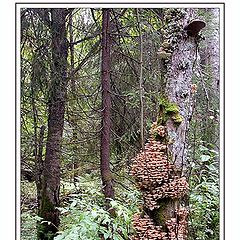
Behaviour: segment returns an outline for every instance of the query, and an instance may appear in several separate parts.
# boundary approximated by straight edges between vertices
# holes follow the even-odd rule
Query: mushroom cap
[[[194,20],[189,23],[189,24],[184,27],[184,30],[186,30],[188,35],[194,37],[200,32],[200,30],[206,26],[206,23],[204,21],[197,19]]]

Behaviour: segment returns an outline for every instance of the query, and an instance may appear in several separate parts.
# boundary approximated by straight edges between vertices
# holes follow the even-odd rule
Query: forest
[[[220,167],[219,157],[220,147],[220,55],[219,51],[220,27],[220,8],[175,8],[20,8],[20,100],[21,144],[20,223],[22,240],[184,240],[218,240],[220,235],[220,196],[219,177]]]

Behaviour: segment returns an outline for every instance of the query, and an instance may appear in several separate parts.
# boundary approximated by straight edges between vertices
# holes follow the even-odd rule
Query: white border
[[[223,73],[224,61],[223,57],[224,43],[224,32],[223,25],[224,21],[223,17],[223,4],[221,4],[216,1],[210,1],[215,3],[192,4],[192,1],[183,1],[188,3],[177,3],[177,1],[170,3],[162,3],[154,1],[147,3],[143,1],[136,1],[138,3],[129,3],[129,1],[117,1],[118,3],[101,4],[100,0],[99,2],[84,3],[67,3],[63,1],[58,1],[57,3],[53,4],[48,1],[41,1],[41,4],[37,3],[21,3],[21,2],[17,4],[17,20],[16,24],[17,30],[17,44],[16,48],[17,52],[17,93],[16,91],[17,103],[16,107],[17,113],[17,124],[16,128],[17,134],[17,164],[16,168],[17,174],[17,181],[16,185],[17,189],[17,235],[20,240],[20,158],[20,108],[20,69],[20,45],[19,47],[20,39],[20,8],[24,8],[28,7],[35,8],[57,8],[55,7],[64,8],[68,7],[77,8],[100,8],[104,7],[119,8],[134,8],[138,7],[145,8],[184,8],[205,8],[209,7],[214,8],[220,8],[220,61],[221,65],[220,88],[221,89],[220,96],[220,110],[221,114],[220,118],[221,120],[220,127],[221,131],[220,146],[221,151],[220,154],[220,185],[221,189],[220,194],[221,201],[220,212],[221,216],[220,221],[220,239],[223,240],[224,220],[223,218],[224,214],[223,200],[224,172],[224,140],[223,136],[224,130],[224,118],[223,114],[224,110],[224,106],[223,102],[224,96],[223,90],[224,84]],[[64,4],[56,4],[61,2]],[[144,4],[139,4],[141,2]]]
[[[1,52],[1,56],[0,60],[1,64],[1,76],[0,99],[0,107],[1,111],[0,124],[0,154],[1,158],[0,163],[0,189],[1,193],[0,202],[0,210],[1,216],[0,220],[1,232],[1,239],[15,239],[15,7],[13,2],[3,0],[1,3],[1,12],[0,16],[1,34],[0,42]]]

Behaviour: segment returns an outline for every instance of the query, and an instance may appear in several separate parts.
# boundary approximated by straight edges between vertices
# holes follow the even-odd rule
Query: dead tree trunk
[[[110,82],[110,9],[103,9],[102,33],[102,74],[101,72],[102,78],[102,120],[101,143],[101,149],[100,153],[101,161],[101,174],[103,187],[103,191],[106,199],[106,205],[109,209],[109,198],[113,199],[114,197],[113,181],[111,172],[110,167],[110,137],[111,119],[110,121],[111,113],[111,94],[110,87],[111,89]]]
[[[66,24],[66,9],[51,9],[51,22],[50,26],[52,41],[52,53],[51,76],[51,82],[49,92],[48,115],[48,133],[46,147],[46,155],[43,168],[41,195],[39,210],[39,216],[43,218],[44,223],[38,226],[38,239],[45,240],[53,239],[53,238],[58,230],[59,222],[59,211],[55,208],[59,206],[60,173],[61,143],[62,139],[64,120],[65,100],[66,96],[67,74],[67,53],[68,51],[65,22]]]
[[[194,29],[189,23],[189,19],[194,17],[194,9],[188,9],[184,11],[175,9],[172,9],[172,11],[165,13],[165,19],[174,14],[182,14],[182,25],[175,27],[180,28],[178,32],[173,32],[179,37],[177,42],[174,44],[174,48],[170,59],[166,63],[166,77],[165,75],[166,83],[165,96],[167,105],[165,107],[164,111],[169,110],[169,106],[173,107],[171,108],[165,124],[168,137],[168,155],[171,156],[169,160],[174,164],[176,174],[180,177],[186,177],[188,166],[186,158],[186,135],[189,128],[189,122],[192,116],[193,108],[193,99],[194,91],[192,82],[194,62],[196,61],[197,53],[196,38],[199,31],[198,29]],[[176,217],[176,210],[184,206],[184,200],[185,199],[177,198],[175,199],[169,199],[169,203],[165,201],[164,219],[168,219]],[[183,36],[177,35],[181,32],[181,28],[188,26],[186,32],[182,32]],[[173,24],[174,18],[169,21]],[[169,48],[165,48],[166,52]],[[181,206],[180,201],[183,205]]]
[[[206,24],[202,21],[188,21],[194,17],[195,10],[191,9],[163,9],[164,18],[163,20],[164,26],[162,30],[163,39],[158,53],[160,58],[163,62],[164,72],[165,92],[161,98],[159,115],[157,122],[154,122],[150,131],[151,138],[145,146],[144,151],[140,152],[133,160],[133,165],[131,173],[135,178],[138,186],[142,192],[144,200],[143,213],[134,215],[134,227],[136,231],[136,236],[132,239],[163,239],[168,240],[172,239],[187,240],[187,218],[188,212],[185,203],[185,198],[187,195],[188,185],[186,177],[187,170],[186,149],[186,135],[192,114],[192,100],[194,93],[194,89],[192,83],[193,67],[196,57],[196,39],[199,32]]]
[[[220,99],[219,91],[220,77],[220,73],[219,36],[220,32],[219,22],[220,10],[217,8],[209,8],[203,10],[210,20],[208,25],[206,28],[206,34],[205,45],[199,49],[200,58],[197,76],[199,81],[199,86],[202,90],[202,98],[204,99],[204,103],[205,107],[201,106],[202,112],[205,113],[207,112],[210,118],[201,119],[202,128],[204,128],[203,132],[202,137],[207,142],[215,144],[217,151],[219,144],[219,115],[217,110],[219,109],[219,97]],[[199,106],[201,101],[202,101],[200,96],[198,100]]]

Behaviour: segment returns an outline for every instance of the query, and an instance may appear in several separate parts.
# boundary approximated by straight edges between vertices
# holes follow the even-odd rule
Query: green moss
[[[47,220],[49,219],[45,216],[49,214],[47,213],[53,212],[55,211],[55,207],[54,205],[49,198],[46,193],[46,189],[44,189],[46,188],[42,189],[41,199],[42,197],[39,211],[39,216],[45,218],[43,219]]]
[[[109,173],[104,175],[104,181],[107,182],[108,182],[113,180],[113,176],[112,176],[111,172]]]
[[[158,141],[165,142],[164,139],[165,141],[165,137],[161,137],[156,131],[153,136],[155,141]]]
[[[51,201],[50,201],[48,197],[45,196],[42,201],[42,211],[47,212],[49,212],[54,211],[55,208]]]
[[[176,103],[168,102],[170,101],[166,98],[161,98],[160,101],[160,109],[158,118],[157,123],[160,125],[165,125],[167,121],[167,120],[172,119],[175,124],[178,125],[183,121],[183,117],[180,115],[179,111],[180,111],[178,106]]]
[[[155,214],[156,216],[156,218],[160,225],[164,226],[165,225],[165,221],[167,220],[165,215],[164,214],[164,210],[165,210],[168,203],[168,200],[167,202],[164,198],[162,201],[158,203],[159,208],[158,209]]]
[[[172,118],[174,122],[174,123],[179,124],[183,121],[183,118],[179,113],[174,116]]]
[[[168,102],[165,108],[167,114],[174,114],[179,113],[179,107],[174,103],[172,103]]]
[[[55,222],[56,218],[56,209],[54,205],[46,195],[42,196],[41,207],[39,211],[39,216],[43,218],[44,222],[40,221],[37,223],[37,238],[40,239],[53,240],[54,236],[56,235],[55,225],[57,226],[57,223]],[[47,224],[49,223],[44,221],[48,221],[54,223],[52,224]]]

